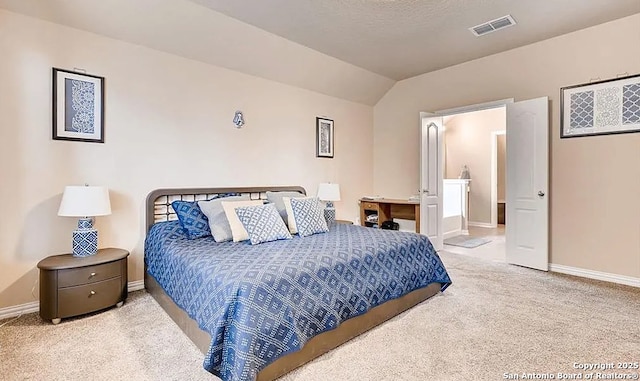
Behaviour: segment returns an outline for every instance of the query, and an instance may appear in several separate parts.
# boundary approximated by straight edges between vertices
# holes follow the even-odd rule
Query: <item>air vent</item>
[[[515,25],[516,23],[511,15],[508,15],[480,24],[468,29],[476,36],[481,36],[495,31],[501,29]]]

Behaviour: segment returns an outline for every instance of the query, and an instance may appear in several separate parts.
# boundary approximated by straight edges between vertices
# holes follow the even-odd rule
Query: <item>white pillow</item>
[[[250,239],[249,238],[249,235],[235,212],[235,208],[242,207],[254,206],[259,205],[263,205],[264,202],[261,200],[252,200],[250,201],[224,201],[221,203],[228,221],[231,228],[232,236],[234,242],[238,242]]]
[[[284,204],[286,212],[287,220],[287,225],[291,234],[295,234],[297,233],[297,229],[291,204],[291,201],[290,201],[292,197],[282,197]],[[299,197],[293,197],[296,198],[309,198],[302,195]]]

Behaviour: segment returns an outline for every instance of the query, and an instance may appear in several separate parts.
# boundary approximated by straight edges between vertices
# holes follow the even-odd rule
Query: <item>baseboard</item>
[[[137,280],[139,281],[134,281],[128,282],[128,290],[129,292],[136,291],[144,289],[144,280]]]
[[[22,315],[39,311],[39,301],[34,301],[29,303],[8,307],[0,308],[0,320],[14,317]],[[130,292],[144,289],[144,280],[140,280],[136,281],[128,282],[128,291]]]
[[[443,234],[443,239],[446,239],[458,236],[463,234],[463,231],[459,229],[453,231],[447,232]]]
[[[7,307],[3,308],[0,308],[0,320],[14,317],[22,315],[39,311],[39,301],[30,302],[25,304],[14,306]]]
[[[497,225],[493,225],[490,223],[479,222],[469,221],[468,224],[468,226],[478,227],[487,228],[497,228]]]
[[[640,278],[636,278],[632,277],[609,273],[567,266],[554,264],[550,264],[549,267],[550,271],[560,273],[577,276],[598,280],[621,284],[636,287],[640,287]]]

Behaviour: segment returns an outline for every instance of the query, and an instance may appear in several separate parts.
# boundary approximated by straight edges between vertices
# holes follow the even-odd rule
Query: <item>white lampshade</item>
[[[100,186],[66,186],[63,195],[58,214],[59,216],[76,217],[90,217],[107,215],[111,214],[111,210],[108,189]]]
[[[317,197],[322,201],[340,201],[340,191],[339,184],[329,183],[320,183],[318,189]]]

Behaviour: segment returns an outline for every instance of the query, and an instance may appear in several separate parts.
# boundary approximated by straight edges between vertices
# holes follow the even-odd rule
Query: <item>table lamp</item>
[[[107,215],[111,214],[111,210],[108,189],[100,186],[86,186],[66,186],[63,195],[61,203],[59,208],[58,215],[68,217],[81,217],[78,221],[77,229],[73,231],[72,252],[74,257],[84,257],[93,255],[97,253],[98,236],[97,231],[93,227],[93,221],[91,217]]]
[[[327,183],[320,183],[318,189],[317,197],[322,201],[326,201],[326,207],[324,212],[326,221],[328,226],[332,226],[335,222],[336,217],[334,208],[333,201],[340,201],[340,193],[339,184]]]

